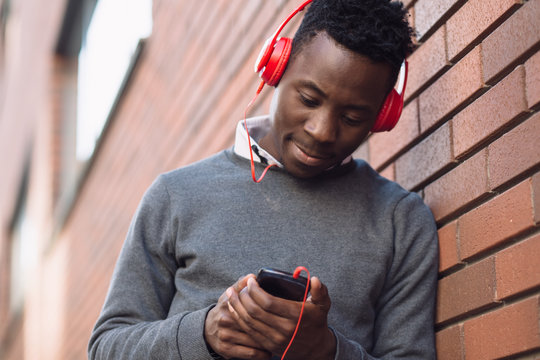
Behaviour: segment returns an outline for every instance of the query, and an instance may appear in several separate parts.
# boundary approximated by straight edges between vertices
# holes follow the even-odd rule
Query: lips
[[[332,155],[315,151],[309,150],[300,145],[296,142],[292,140],[292,152],[295,158],[300,162],[306,165],[311,166],[318,166],[326,164],[332,157]]]

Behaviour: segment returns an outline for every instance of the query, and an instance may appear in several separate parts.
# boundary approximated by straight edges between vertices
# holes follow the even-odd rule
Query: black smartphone
[[[303,301],[307,283],[307,278],[300,276],[295,279],[291,273],[269,268],[263,268],[259,270],[257,277],[257,281],[260,287],[271,295],[289,300],[298,301]]]

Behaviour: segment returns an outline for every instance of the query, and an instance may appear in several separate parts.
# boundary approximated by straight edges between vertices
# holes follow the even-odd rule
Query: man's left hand
[[[226,291],[229,303],[229,309],[241,328],[264,348],[274,354],[283,354],[295,330],[301,309],[302,303],[275,297],[265,292],[258,284],[255,279],[249,278],[247,287],[238,292],[231,288]],[[303,315],[298,332],[291,347],[287,353],[287,359],[313,359],[330,360],[334,358],[336,347],[336,341],[333,333],[327,326],[327,315],[331,305],[331,301],[326,286],[316,277],[311,278],[311,295],[306,302]]]

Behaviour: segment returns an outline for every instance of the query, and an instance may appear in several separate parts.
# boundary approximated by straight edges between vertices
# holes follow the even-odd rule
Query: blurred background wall
[[[270,0],[98,0],[0,0],[0,359],[85,359],[87,341],[104,299],[116,259],[131,218],[144,191],[158,174],[195,161],[232,145],[235,126],[259,83],[251,68],[262,44],[300,1]],[[418,48],[410,57],[410,72],[403,117],[394,131],[372,136],[355,152],[385,176],[422,195],[436,217],[439,228],[441,253],[437,321],[437,345],[440,359],[540,359],[540,21],[540,0],[405,0],[418,33]],[[266,88],[250,113],[265,114],[271,92]],[[104,78],[115,82],[111,94],[104,88],[90,89]],[[91,32],[105,30],[103,40],[91,40]],[[284,33],[291,35],[301,19],[297,17]],[[111,39],[112,46],[94,50],[91,44],[102,44]],[[105,105],[92,102],[103,95]]]

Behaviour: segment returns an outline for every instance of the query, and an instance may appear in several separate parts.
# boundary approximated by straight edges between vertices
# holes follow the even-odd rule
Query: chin
[[[283,164],[288,173],[297,178],[303,179],[307,179],[315,177],[321,174],[324,170],[319,168],[303,166],[302,164],[294,164],[292,165],[290,164],[285,163]]]
[[[322,173],[320,172],[315,173],[311,173],[293,172],[289,171],[290,174],[294,177],[300,179],[310,179],[315,177]]]

